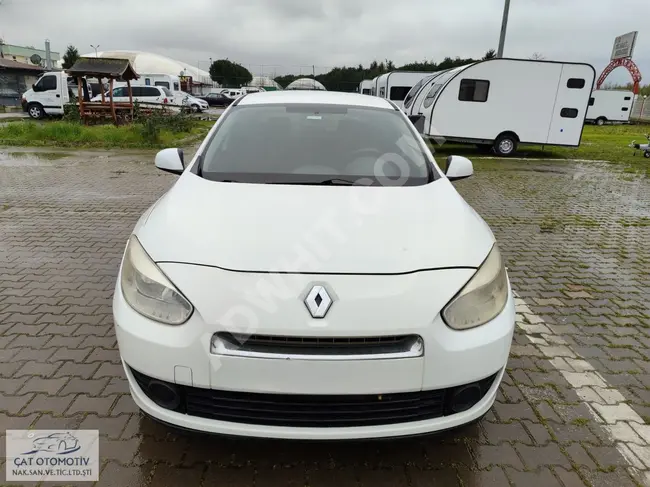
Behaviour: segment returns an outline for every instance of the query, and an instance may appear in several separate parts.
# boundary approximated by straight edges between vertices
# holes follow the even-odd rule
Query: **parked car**
[[[214,106],[225,107],[230,105],[234,100],[228,97],[222,93],[209,93],[206,95],[196,97],[207,102],[210,106]]]
[[[146,104],[167,105],[182,105],[182,100],[176,100],[174,94],[167,88],[159,86],[131,86],[133,101]],[[129,102],[129,95],[127,86],[119,86],[113,88],[113,98],[114,102]],[[92,101],[101,101],[101,94],[92,98]],[[110,95],[106,92],[105,97]]]
[[[240,97],[213,126],[191,160],[185,160],[182,149],[168,148],[155,155],[158,169],[181,176],[155,204],[145,211],[128,238],[115,285],[113,315],[120,356],[134,401],[149,416],[182,428],[229,435],[325,440],[410,436],[449,429],[479,420],[492,408],[506,369],[515,326],[514,299],[504,261],[492,230],[451,184],[473,174],[472,162],[462,156],[449,156],[443,170],[406,115],[388,100],[355,93],[277,91]]]
[[[190,94],[186,92],[181,91],[179,92],[183,98],[183,105],[190,107],[193,112],[201,112],[209,109],[209,106],[208,102],[200,98]]]

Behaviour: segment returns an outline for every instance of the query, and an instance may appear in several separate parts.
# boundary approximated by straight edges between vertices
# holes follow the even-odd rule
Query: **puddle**
[[[71,156],[71,154],[64,152],[23,152],[13,151],[9,152],[5,151],[0,151],[0,166],[49,166],[51,161],[63,159]]]

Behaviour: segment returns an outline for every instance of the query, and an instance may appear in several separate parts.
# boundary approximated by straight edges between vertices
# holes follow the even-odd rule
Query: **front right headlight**
[[[187,321],[193,312],[193,308],[191,304],[169,280],[148,255],[135,235],[131,235],[127,245],[122,265],[121,288],[126,301],[134,310],[148,318],[163,323],[174,325],[178,325]]]
[[[488,255],[488,256],[471,279],[464,287],[445,307],[442,312],[442,316],[447,325],[456,330],[465,330],[482,325],[492,320],[502,312],[508,300],[508,282],[506,270],[496,242]]]

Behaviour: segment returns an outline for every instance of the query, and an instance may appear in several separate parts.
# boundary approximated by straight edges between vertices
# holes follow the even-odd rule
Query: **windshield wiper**
[[[299,185],[320,185],[343,186],[347,186],[356,184],[356,181],[340,178],[332,178],[319,181],[280,181],[270,182],[266,184],[276,184]]]

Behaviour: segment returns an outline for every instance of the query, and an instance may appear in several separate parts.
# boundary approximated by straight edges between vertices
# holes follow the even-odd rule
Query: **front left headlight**
[[[495,243],[488,256],[471,279],[464,287],[445,307],[442,312],[442,316],[447,325],[456,330],[465,330],[482,325],[492,320],[502,312],[508,300],[508,281],[505,266],[496,243]]]
[[[165,324],[179,325],[187,321],[193,312],[193,308],[191,304],[169,280],[148,255],[134,234],[129,239],[122,264],[121,283],[122,292],[128,304],[136,311],[146,317]]]

